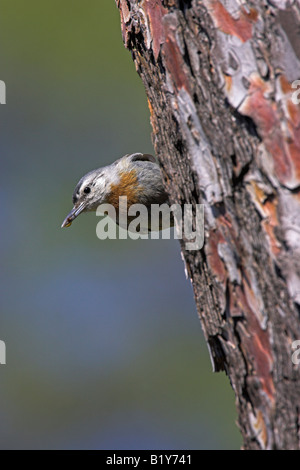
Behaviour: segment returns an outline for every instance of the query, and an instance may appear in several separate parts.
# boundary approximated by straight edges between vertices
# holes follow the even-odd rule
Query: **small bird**
[[[73,208],[63,222],[61,227],[69,227],[77,216],[83,212],[94,211],[102,204],[110,204],[115,208],[117,218],[116,223],[119,223],[120,211],[119,196],[127,196],[127,208],[134,204],[142,204],[150,209],[152,204],[161,204],[168,203],[168,196],[164,189],[160,169],[153,155],[138,153],[133,154],[128,154],[109,165],[92,171],[83,176],[79,181],[75,188],[73,195]],[[150,211],[147,223],[149,222],[149,230],[151,230]],[[129,223],[134,217],[127,217]]]

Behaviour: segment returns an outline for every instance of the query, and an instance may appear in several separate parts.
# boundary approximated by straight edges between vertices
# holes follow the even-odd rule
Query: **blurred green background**
[[[7,365],[0,366],[0,443],[2,449],[210,449],[239,448],[241,441],[235,423],[236,417],[233,394],[225,374],[212,374],[209,356],[196,312],[190,284],[185,278],[178,242],[173,240],[98,240],[95,231],[98,220],[95,214],[82,215],[69,229],[60,229],[61,222],[70,209],[73,189],[79,178],[88,171],[113,161],[126,153],[137,152],[153,153],[149,115],[144,90],[131,59],[122,42],[119,15],[114,0],[0,0],[0,79],[6,82],[8,104],[0,106],[1,132],[1,305],[0,339],[7,343]]]

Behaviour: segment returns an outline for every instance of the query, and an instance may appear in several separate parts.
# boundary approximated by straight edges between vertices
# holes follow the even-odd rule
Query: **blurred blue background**
[[[206,449],[239,448],[241,441],[235,423],[236,417],[233,393],[225,374],[213,374],[208,353],[194,304],[191,286],[185,278],[178,242],[173,240],[98,240],[95,231],[98,220],[95,214],[82,215],[69,229],[60,229],[60,224],[70,209],[73,189],[79,178],[88,171],[113,161],[126,153],[137,152],[153,153],[149,115],[144,90],[128,51],[124,49],[121,36],[119,14],[113,0],[13,0],[0,0],[1,68],[0,77],[7,85],[7,104],[0,106],[1,132],[1,318],[0,339],[5,341],[7,349],[7,365],[0,366],[0,444],[2,449]]]

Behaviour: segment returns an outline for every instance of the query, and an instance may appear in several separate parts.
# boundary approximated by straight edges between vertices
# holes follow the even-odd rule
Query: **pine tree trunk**
[[[143,81],[149,102],[155,150],[162,169],[166,188],[173,203],[205,204],[205,241],[202,249],[190,252],[181,241],[187,271],[193,286],[198,312],[215,370],[226,370],[235,393],[239,424],[243,437],[245,449],[300,449],[300,366],[292,362],[293,342],[300,337],[300,105],[295,102],[296,90],[291,87],[293,81],[300,78],[300,3],[283,0],[255,0],[242,5],[236,0],[143,0],[118,0],[124,44],[131,51],[137,70]]]

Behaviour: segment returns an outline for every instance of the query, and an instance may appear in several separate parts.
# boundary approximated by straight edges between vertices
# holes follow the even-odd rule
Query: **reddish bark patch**
[[[181,52],[177,44],[175,39],[170,35],[166,34],[166,40],[163,46],[163,51],[165,62],[167,66],[169,72],[178,90],[184,87],[186,91],[189,91],[189,76],[185,72],[185,65],[183,57]]]
[[[218,0],[212,0],[208,2],[212,10],[212,15],[215,21],[217,28],[226,34],[235,36],[239,38],[242,42],[246,42],[248,40],[252,38],[252,33],[253,23],[257,22],[258,13],[255,9],[251,8],[248,13],[244,8],[240,8],[240,16],[236,19],[231,16],[222,3]]]
[[[276,257],[280,252],[281,246],[277,238],[275,233],[275,229],[279,224],[278,216],[277,212],[278,200],[274,197],[270,198],[257,183],[253,180],[250,181],[253,190],[251,193],[255,203],[258,207],[261,214],[263,214],[264,218],[262,222],[262,226],[266,233],[269,241],[270,250],[272,254]]]
[[[206,251],[207,261],[210,268],[213,274],[219,282],[225,287],[227,277],[227,273],[223,263],[218,253],[218,244],[226,242],[220,231],[210,231],[208,239],[206,243]]]
[[[129,33],[127,28],[126,25],[130,20],[130,13],[126,0],[118,0],[118,1],[117,5],[120,11],[121,28],[123,41],[126,47],[128,46],[128,39]]]
[[[296,128],[299,128],[300,126],[300,110],[299,105],[295,105],[290,99],[287,103],[287,108],[291,124]]]
[[[272,376],[273,357],[270,343],[267,331],[262,329],[257,317],[251,308],[244,293],[245,284],[247,281],[243,277],[243,287],[236,286],[236,293],[237,301],[240,307],[241,311],[246,311],[247,322],[241,330],[240,335],[242,335],[241,342],[241,346],[244,352],[245,357],[249,358],[252,363],[255,374],[261,385],[261,389],[269,398],[272,403],[274,402],[275,389]]]
[[[268,436],[267,427],[265,421],[264,416],[261,410],[258,410],[256,419],[253,421],[252,425],[256,435],[256,438],[262,443],[263,449],[266,449],[268,441]]]
[[[263,221],[262,224],[263,227],[266,232],[269,239],[270,249],[274,256],[279,255],[280,251],[280,244],[277,239],[275,232],[275,228],[279,225],[277,214],[277,201],[276,200],[272,201],[267,201],[264,205],[265,210],[268,214],[268,218]]]
[[[226,91],[229,93],[231,91],[233,82],[232,79],[233,78],[229,75],[224,75]]]
[[[163,22],[163,18],[166,13],[168,13],[167,9],[163,7],[161,0],[145,0],[145,4],[144,8],[147,16],[151,33],[152,41],[152,46],[155,59],[158,57],[160,50],[161,44],[163,44],[165,40],[165,36]]]
[[[239,109],[240,112],[252,118],[255,123],[267,149],[273,158],[275,175],[282,184],[295,186],[300,183],[300,129],[299,125],[300,117],[300,112],[292,106],[292,101],[287,108],[292,110],[288,126],[282,128],[280,112],[275,104],[268,95],[269,87],[257,74],[253,74],[250,78],[250,86],[247,97],[242,105]]]
[[[283,92],[284,93],[286,94],[293,91],[291,85],[284,75],[281,75],[279,79],[281,88]]]

